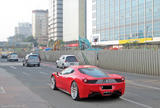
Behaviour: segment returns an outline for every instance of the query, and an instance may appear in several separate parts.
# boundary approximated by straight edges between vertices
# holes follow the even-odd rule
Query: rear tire
[[[72,81],[71,88],[71,95],[72,99],[77,101],[81,99],[79,97],[79,92],[77,83],[74,81],[73,83]]]
[[[59,68],[58,64],[56,62],[56,67]]]
[[[62,65],[62,69],[65,69],[65,67],[63,63]]]
[[[38,64],[38,67],[40,67],[40,64]]]

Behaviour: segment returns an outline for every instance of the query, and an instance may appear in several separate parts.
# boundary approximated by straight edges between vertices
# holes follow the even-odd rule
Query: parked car
[[[7,61],[18,61],[19,59],[17,54],[15,53],[10,53],[7,58]]]
[[[68,67],[72,65],[79,65],[79,63],[77,59],[74,55],[62,55],[56,62],[57,68],[60,68],[58,67],[63,68],[64,68]]]
[[[102,71],[95,66],[91,66],[85,65],[83,66],[71,66],[67,68],[60,72],[56,72],[52,73],[50,80],[50,87],[54,90],[59,89],[66,92],[70,94],[73,100],[78,100],[82,98],[87,98],[91,96],[99,94],[99,95],[104,96],[113,96],[117,98],[123,95],[125,91],[125,78],[122,76],[114,74],[110,74]]]
[[[23,61],[23,66],[28,66],[26,67],[31,66],[36,66],[40,67],[40,59],[39,55],[35,54],[30,54],[26,55],[26,56]]]

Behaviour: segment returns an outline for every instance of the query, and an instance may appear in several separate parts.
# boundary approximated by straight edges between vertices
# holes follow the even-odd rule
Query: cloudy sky
[[[0,0],[0,41],[6,41],[8,37],[14,35],[14,27],[20,22],[30,22],[31,24],[32,20],[32,10],[37,9],[48,9],[49,2],[48,4],[48,1],[50,0]]]

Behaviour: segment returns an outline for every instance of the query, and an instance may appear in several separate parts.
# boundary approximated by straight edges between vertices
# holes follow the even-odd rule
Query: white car
[[[18,55],[15,53],[11,53],[10,55],[9,53],[7,60],[10,61],[18,61]]]
[[[58,67],[63,68],[64,68],[68,67],[72,65],[79,65],[79,63],[77,59],[74,55],[62,55],[56,62],[57,68],[60,68]]]

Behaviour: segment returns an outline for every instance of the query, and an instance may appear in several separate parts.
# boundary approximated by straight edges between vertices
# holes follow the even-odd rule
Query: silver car
[[[30,54],[26,56],[23,61],[23,66],[28,66],[26,67],[31,66],[36,66],[40,67],[40,59],[39,55],[35,54]]]

